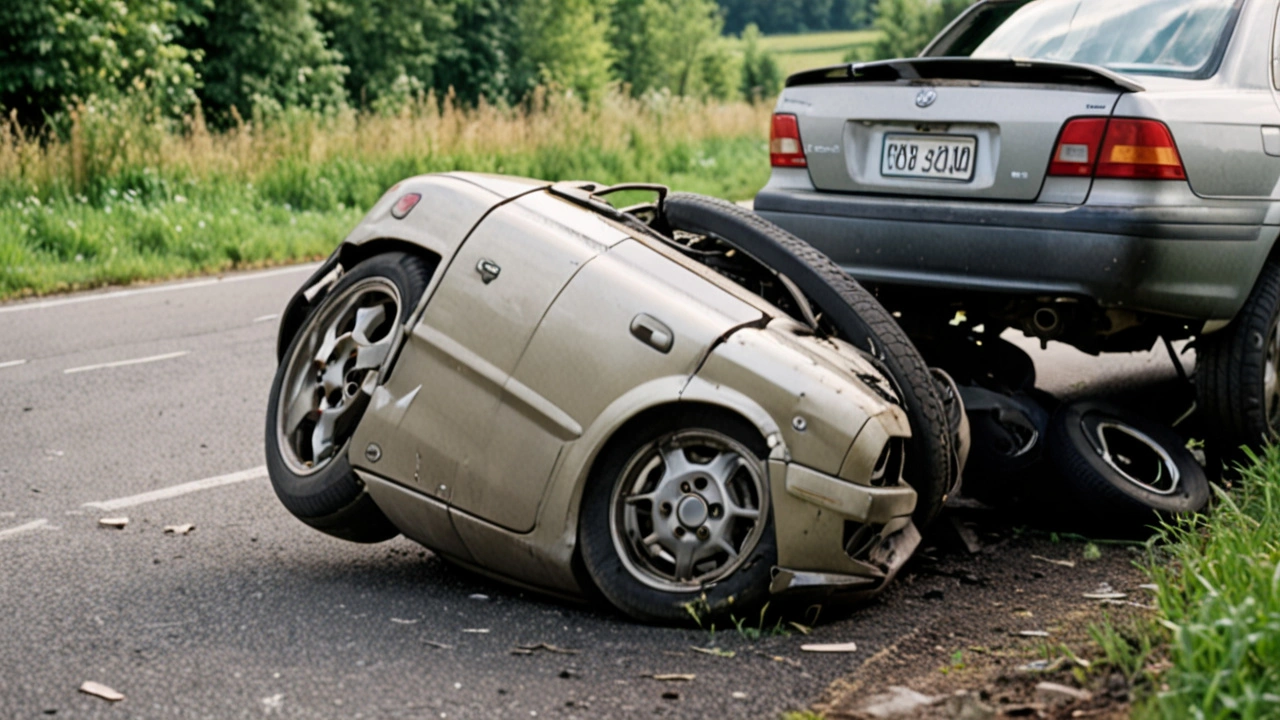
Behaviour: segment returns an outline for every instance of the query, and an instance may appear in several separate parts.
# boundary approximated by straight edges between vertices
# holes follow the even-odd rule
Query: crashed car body
[[[874,356],[813,328],[680,251],[679,244],[595,198],[592,184],[559,184],[472,174],[416,176],[390,190],[294,297],[283,315],[266,429],[268,470],[279,498],[294,515],[317,529],[354,541],[376,542],[402,533],[456,564],[554,594],[577,597],[593,584],[615,605],[638,619],[678,622],[695,599],[713,614],[779,593],[818,588],[864,595],[882,588],[919,543],[917,493],[901,476],[912,429],[895,383]],[[936,499],[953,488],[930,486],[920,491]]]

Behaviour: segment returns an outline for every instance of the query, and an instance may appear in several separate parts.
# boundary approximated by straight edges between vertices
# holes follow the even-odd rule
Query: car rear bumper
[[[1278,227],[1267,223],[1269,202],[1234,202],[1176,205],[1095,204],[1071,205],[930,200],[837,194],[770,184],[755,197],[755,212],[813,244],[863,282],[1033,295],[1068,295],[1092,297],[1104,307],[1123,308],[1204,321],[1230,319],[1241,308],[1276,238]]]

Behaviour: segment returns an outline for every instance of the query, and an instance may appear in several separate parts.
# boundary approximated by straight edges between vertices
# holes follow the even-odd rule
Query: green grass
[[[774,53],[784,73],[788,75],[799,71],[841,63],[852,48],[872,44],[880,34],[878,30],[856,30],[767,36],[761,40],[761,48]]]
[[[514,174],[550,180],[581,179],[607,183],[644,181],[731,199],[749,198],[768,179],[767,108],[737,106],[645,108],[622,100],[593,118],[567,106],[534,115],[495,110],[420,118],[358,119],[344,126],[306,117],[291,125],[228,136],[157,134],[141,126],[126,134],[133,146],[118,141],[121,131],[113,125],[87,129],[72,143],[25,141],[8,157],[0,153],[0,299],[300,261],[327,255],[385,190],[403,178],[420,173],[460,170]]]
[[[1207,515],[1166,526],[1156,544],[1146,570],[1156,587],[1157,625],[1118,645],[1115,631],[1105,629],[1099,635],[1109,660],[1133,673],[1139,672],[1137,658],[1159,653],[1167,656],[1168,668],[1152,677],[1153,694],[1139,705],[1139,716],[1158,718],[1280,718],[1280,448],[1274,446],[1243,468],[1232,492],[1219,491],[1216,505]]]

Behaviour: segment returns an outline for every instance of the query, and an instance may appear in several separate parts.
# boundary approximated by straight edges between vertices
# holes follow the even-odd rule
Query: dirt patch
[[[1143,612],[1152,597],[1133,561],[1143,553],[1140,547],[1063,539],[1018,528],[997,517],[969,512],[943,517],[926,538],[921,550],[877,604],[859,611],[866,621],[881,613],[887,620],[909,608],[916,618],[913,628],[863,662],[851,675],[830,685],[813,709],[828,718],[978,718],[995,717],[1128,718],[1129,689],[1124,677],[1104,672],[1090,662],[1100,654],[1089,635],[1088,626],[1107,620],[1122,625]],[[1065,688],[1036,687],[1042,683],[1054,683]]]

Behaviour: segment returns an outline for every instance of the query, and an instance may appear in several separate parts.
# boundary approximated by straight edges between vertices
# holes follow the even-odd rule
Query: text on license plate
[[[932,178],[968,181],[973,179],[977,141],[975,137],[908,134],[885,134],[882,154],[881,176]]]

